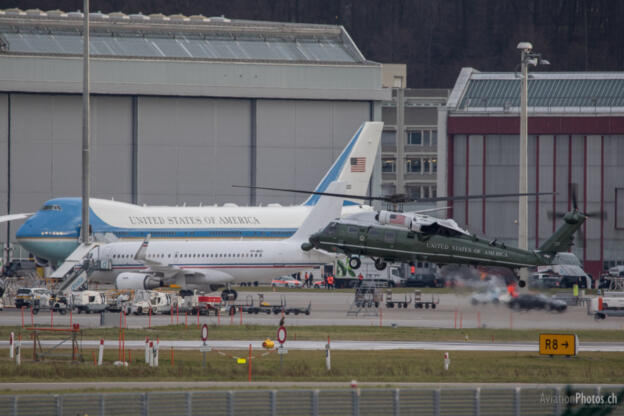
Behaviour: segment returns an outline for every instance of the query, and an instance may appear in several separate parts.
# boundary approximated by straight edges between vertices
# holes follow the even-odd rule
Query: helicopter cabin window
[[[407,238],[410,239],[414,239],[416,234],[415,232],[411,231],[410,230],[407,234]]]
[[[385,231],[384,234],[384,242],[389,243],[393,243],[395,240],[396,233],[393,231]]]
[[[368,232],[368,239],[381,239],[381,234],[382,234],[380,230],[374,228],[370,228]]]
[[[358,230],[358,228],[354,226],[350,226],[347,228],[347,232],[350,234],[357,234]]]

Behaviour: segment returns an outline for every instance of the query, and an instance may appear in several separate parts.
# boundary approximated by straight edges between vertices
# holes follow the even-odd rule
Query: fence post
[[[12,415],[14,416],[18,416],[18,397],[17,395],[13,397],[12,410]]]
[[[479,416],[480,414],[480,387],[477,387],[475,390],[475,416]]]
[[[192,416],[192,392],[187,392],[186,395],[186,400],[187,416]]]
[[[515,406],[514,413],[516,416],[520,416],[521,415],[520,410],[521,410],[520,401],[520,389],[518,386],[515,390],[514,398],[514,402]]]
[[[273,390],[270,393],[270,398],[271,414],[272,416],[276,416],[277,415],[276,392],[277,391]]]
[[[149,398],[148,393],[143,393],[141,396],[141,403],[142,413],[140,413],[144,416],[148,416],[149,414]]]
[[[319,401],[319,390],[314,390],[312,396],[312,415],[314,416],[318,416],[319,410],[319,405],[318,407]]]
[[[56,413],[58,416],[62,416],[63,415],[62,406],[62,399],[60,395],[54,395],[55,403]]]
[[[440,414],[440,398],[441,394],[440,389],[436,389],[434,392],[434,415],[439,416]]]
[[[101,393],[100,396],[100,416],[105,416],[105,395]]]
[[[227,396],[227,414],[230,416],[234,416],[234,392],[232,391],[228,391]]]
[[[359,416],[359,388],[355,387],[357,388],[352,389],[352,415],[355,416]]]
[[[400,414],[400,389],[396,388],[394,391],[394,416],[399,416]]]

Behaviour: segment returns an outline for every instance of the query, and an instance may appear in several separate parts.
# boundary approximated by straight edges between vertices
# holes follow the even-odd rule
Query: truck
[[[78,313],[97,313],[102,312],[108,308],[103,294],[99,292],[91,290],[87,290],[83,291],[71,292],[71,308]]]
[[[137,315],[148,314],[168,313],[171,311],[172,303],[171,295],[167,293],[157,291],[145,290],[137,290],[135,293],[134,300],[130,306],[129,313],[133,313]]]
[[[390,265],[385,269],[380,271],[375,268],[373,260],[366,258],[361,258],[361,264],[359,268],[354,270],[349,266],[347,261],[340,260],[336,260],[334,270],[336,270],[335,276],[335,288],[354,288],[359,285],[359,275],[362,274],[363,281],[374,282],[379,286],[388,287],[397,287],[405,285],[405,279],[402,274],[402,268],[397,265]]]

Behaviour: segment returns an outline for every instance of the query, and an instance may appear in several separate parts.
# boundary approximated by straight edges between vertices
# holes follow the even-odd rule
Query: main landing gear
[[[233,301],[237,299],[237,291],[228,288],[228,289],[223,290],[221,294],[221,298],[225,301]]]
[[[349,260],[349,266],[354,270],[358,269],[361,265],[361,261],[359,257],[351,257]]]
[[[377,258],[379,259],[375,259],[374,264],[376,269],[380,271],[384,270],[386,268],[387,264],[382,258]]]

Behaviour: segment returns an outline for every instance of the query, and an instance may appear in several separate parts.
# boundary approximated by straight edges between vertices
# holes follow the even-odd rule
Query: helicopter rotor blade
[[[465,200],[473,199],[494,198],[514,197],[521,196],[552,195],[554,192],[524,193],[487,194],[428,198],[424,198],[420,199],[410,198],[403,194],[398,194],[386,196],[370,196],[330,193],[283,188],[263,187],[256,186],[232,185],[232,187],[239,188],[255,189],[294,193],[298,193],[312,195],[323,195],[347,198],[350,199],[375,200],[398,204],[410,202],[417,202],[428,203],[444,201]]]

